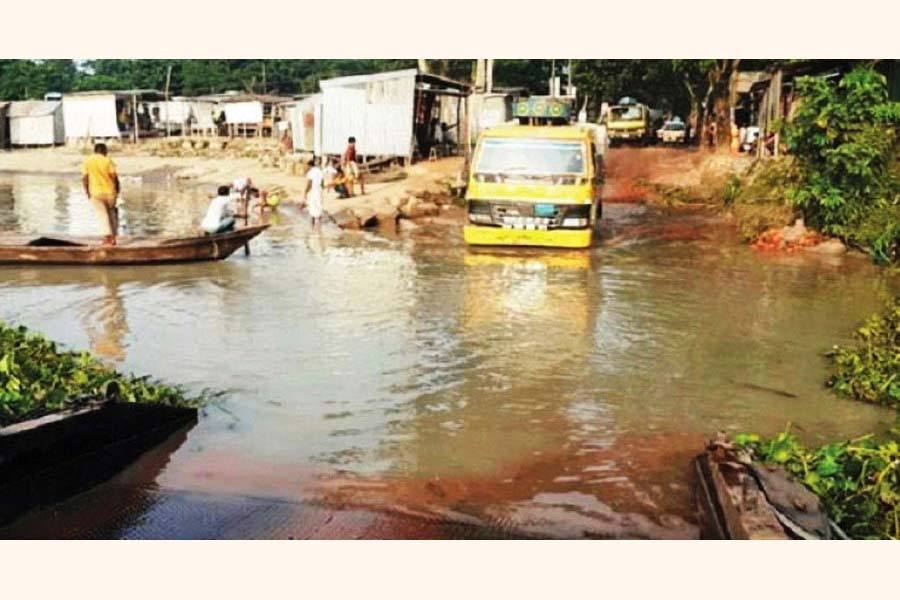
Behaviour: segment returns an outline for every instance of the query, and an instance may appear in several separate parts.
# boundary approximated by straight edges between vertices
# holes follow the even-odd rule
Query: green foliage
[[[45,93],[54,91],[61,92],[71,90],[77,77],[77,71],[74,63],[70,60],[0,60],[0,100],[42,99]]]
[[[807,222],[826,232],[871,249],[879,260],[897,260],[900,249],[900,227],[896,220],[900,203],[900,173],[897,168],[900,149],[900,103],[888,101],[886,78],[869,67],[857,67],[836,84],[819,77],[798,78],[797,91],[802,100],[791,123],[785,126],[788,145],[802,173],[802,181],[790,190],[792,201],[804,212]]]
[[[773,228],[779,228],[792,222],[797,214],[787,194],[787,190],[799,181],[799,173],[794,162],[790,157],[774,160],[768,159],[755,161],[747,171],[740,177],[733,175],[730,185],[726,185],[724,192],[724,203],[729,209],[736,222],[742,239],[754,240],[762,233]]]
[[[855,333],[857,344],[853,346],[836,348],[830,355],[837,368],[837,372],[829,382],[841,394],[862,401],[890,406],[900,409],[900,297],[897,297],[884,313],[871,316]]]
[[[804,485],[820,498],[825,512],[849,536],[856,539],[900,539],[900,448],[896,431],[891,439],[878,441],[871,435],[849,441],[832,443],[813,449],[807,448],[788,430],[770,439],[764,439],[754,434],[742,434],[735,436],[734,441],[751,452],[755,461],[783,466],[791,476]]]
[[[742,179],[736,174],[732,173],[727,178],[723,192],[723,201],[726,206],[734,203],[734,202],[740,195],[742,187]]]
[[[332,77],[417,67],[417,59],[305,59],[301,60],[217,59],[93,59],[76,62],[71,60],[0,60],[0,100],[39,98],[47,91],[67,92],[72,90],[129,89],[135,88],[164,90],[168,70],[171,66],[170,94],[175,95],[197,95],[235,90],[288,95],[317,92],[319,80]],[[573,81],[582,98],[588,97],[590,114],[596,115],[602,101],[613,102],[626,95],[636,97],[652,106],[686,117],[696,103],[703,100],[710,81],[710,73],[719,71],[721,60],[667,60],[601,59],[603,60],[572,60]],[[496,59],[494,63],[494,83],[496,87],[525,88],[529,93],[546,94],[551,73],[551,59]],[[473,81],[473,59],[427,59],[432,72],[466,82]],[[566,80],[563,70],[568,60],[558,58],[556,73]]]
[[[631,96],[662,110],[671,110],[676,114],[686,117],[691,109],[691,101],[683,81],[683,72],[674,66],[677,61],[666,60],[612,59],[573,60],[573,82],[578,88],[580,94],[590,96],[592,112],[596,113],[602,101],[613,103],[623,96]],[[700,61],[681,61],[680,65],[685,69],[697,67],[697,71],[701,72]],[[548,72],[545,81],[550,77]]]
[[[147,377],[135,377],[123,375],[84,352],[60,351],[55,343],[35,334],[31,334],[23,327],[11,327],[0,322],[0,427],[37,416],[83,405],[90,401],[115,395],[119,401],[162,404],[172,406],[196,406],[201,400],[187,398],[182,390],[150,382]]]

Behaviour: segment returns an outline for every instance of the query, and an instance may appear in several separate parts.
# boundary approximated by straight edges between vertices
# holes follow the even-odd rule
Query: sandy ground
[[[277,168],[263,166],[256,158],[164,157],[136,153],[131,147],[127,151],[110,153],[122,177],[173,177],[186,186],[207,186],[212,196],[215,186],[227,184],[237,177],[250,177],[258,187],[264,189],[281,188],[288,194],[288,201],[301,201],[306,179]],[[455,180],[464,165],[461,156],[431,161],[372,175],[366,185],[366,194],[343,200],[339,199],[332,193],[326,194],[325,211],[332,214],[344,208],[368,208],[380,214],[392,210],[391,200],[426,193],[446,193],[447,189],[444,183]],[[85,155],[76,149],[64,147],[45,149],[28,149],[0,152],[0,172],[71,175],[78,176]]]

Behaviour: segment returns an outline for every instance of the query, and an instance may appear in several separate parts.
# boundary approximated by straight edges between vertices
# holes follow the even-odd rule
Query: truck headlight
[[[587,227],[589,220],[586,218],[568,217],[562,220],[562,227],[580,228]]]

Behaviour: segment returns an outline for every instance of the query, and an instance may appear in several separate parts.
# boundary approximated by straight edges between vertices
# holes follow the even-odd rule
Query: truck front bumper
[[[517,229],[471,225],[465,225],[464,230],[464,239],[467,244],[472,245],[532,246],[578,248],[585,248],[591,245],[593,234],[592,229],[561,229],[539,230]]]

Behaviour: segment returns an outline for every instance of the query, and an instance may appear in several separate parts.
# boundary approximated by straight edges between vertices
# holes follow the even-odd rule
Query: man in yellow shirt
[[[113,162],[107,155],[107,146],[102,143],[97,143],[94,148],[94,153],[84,161],[82,169],[82,179],[85,192],[96,211],[104,230],[104,243],[108,245],[115,245],[118,228],[118,215],[116,204],[120,189],[120,185],[115,166]]]

